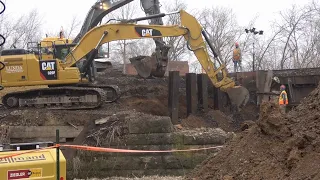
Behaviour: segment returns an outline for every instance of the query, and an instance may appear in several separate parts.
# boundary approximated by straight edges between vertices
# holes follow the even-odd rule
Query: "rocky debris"
[[[118,85],[120,87],[122,96],[116,103],[104,104],[101,108],[93,110],[62,110],[28,109],[10,110],[3,108],[0,114],[0,124],[10,126],[56,126],[69,125],[74,127],[81,126],[86,127],[73,142],[75,144],[86,144],[96,146],[106,146],[119,137],[123,137],[131,133],[141,133],[145,131],[146,135],[131,134],[125,142],[131,144],[136,143],[137,139],[141,143],[150,144],[157,142],[172,141],[171,134],[175,136],[183,137],[186,143],[191,145],[198,141],[203,144],[210,143],[223,144],[238,137],[232,131],[237,130],[237,126],[234,126],[235,122],[232,118],[219,111],[212,110],[207,113],[201,113],[192,115],[187,118],[186,112],[185,79],[181,78],[180,84],[179,117],[182,120],[180,125],[173,126],[170,122],[168,116],[168,78],[143,79],[136,76],[127,76],[122,74],[120,70],[112,70],[98,73],[98,84]],[[64,152],[67,159],[74,156],[75,152]],[[148,133],[155,133],[160,131],[167,132],[151,137]],[[213,101],[209,98],[209,107],[213,107]],[[158,179],[157,177],[146,177],[146,179]],[[13,92],[19,88],[12,88]],[[172,149],[171,144],[167,149]],[[293,153],[292,160],[295,157]],[[0,95],[5,92],[1,91]],[[172,179],[180,179],[178,177]]]
[[[135,111],[121,111],[117,113],[110,116],[99,119],[95,121],[95,127],[88,130],[86,138],[80,141],[85,142],[88,144],[99,144],[103,141],[105,145],[111,145],[112,142],[119,142],[126,139],[124,138],[135,139],[131,141],[136,141],[140,136],[141,142],[145,137],[140,134],[145,134],[149,138],[146,140],[149,144],[149,140],[153,142],[151,135],[154,134],[161,135],[170,142],[170,138],[174,136],[179,137],[183,137],[183,141],[188,144],[192,145],[193,143],[210,144],[224,144],[228,139],[232,139],[234,135],[226,132],[219,128],[211,128],[207,127],[199,128],[190,128],[179,125],[179,127],[173,125],[170,118],[166,116],[156,116]],[[130,144],[129,140],[126,144]],[[169,133],[174,133],[173,136]],[[153,141],[159,141],[158,139]]]
[[[218,110],[210,110],[210,111],[206,113],[202,113],[192,114],[190,115],[186,118],[181,120],[181,123],[183,127],[188,128],[202,128],[206,127],[219,128],[223,129],[224,131],[231,132],[235,132],[239,130],[237,124],[231,117],[226,115],[222,112]]]
[[[10,136],[9,138],[10,131],[8,126],[2,125],[0,127],[0,144],[2,144],[9,143],[10,141]]]
[[[88,110],[70,111],[58,110],[36,109],[27,109],[23,108],[20,110],[14,110],[6,109],[1,112],[1,116],[4,116],[0,120],[0,124],[11,126],[57,126],[70,125],[70,123],[76,126],[83,126],[86,121],[98,119],[104,117],[111,112],[101,112],[98,110],[92,110],[91,112]]]
[[[118,113],[120,111],[134,111],[155,116],[168,116],[168,77],[144,79],[137,76],[130,76],[122,74],[122,70],[115,66],[114,67],[98,73],[97,82],[99,84],[119,85],[122,95],[121,97],[117,102],[109,104],[105,104],[98,109],[92,110],[78,110],[74,111],[66,110],[62,110],[58,111],[42,109],[27,109],[23,108],[18,110],[11,110],[3,108],[0,113],[0,123],[11,126],[28,126],[67,125],[71,123],[75,126],[81,126],[85,125],[87,121],[96,120]],[[187,113],[185,91],[185,85],[186,85],[184,77],[181,77],[180,86],[179,111],[179,117],[182,121],[182,127],[187,128],[214,127],[220,127],[227,132],[236,130],[233,126],[234,121],[229,117],[218,111],[211,111],[208,113],[204,113],[193,115],[187,118]],[[19,90],[19,88],[8,88],[4,91],[1,91],[0,93],[10,92],[10,90],[15,91]],[[209,106],[213,107],[213,100],[209,98]],[[31,89],[32,86],[28,87],[21,87],[20,90]],[[40,86],[32,88],[45,88],[45,86]]]
[[[180,176],[171,177],[167,176],[147,176],[145,177],[137,178],[139,177],[134,178],[118,177],[113,177],[101,179],[94,178],[92,179],[87,179],[90,180],[152,180],[150,179],[155,180],[181,180],[184,178]],[[76,180],[81,180],[79,179],[73,179]]]
[[[196,129],[191,129],[179,131],[175,134],[177,134],[183,135],[184,139],[183,140],[185,144],[192,145],[195,143],[200,144],[221,144],[219,145],[225,144],[228,138],[228,134],[226,132],[219,128],[194,128]]]
[[[184,179],[190,179],[194,178],[199,179],[261,179],[320,179],[320,163],[320,107],[320,86],[304,99],[298,107],[294,109],[286,115],[282,115],[277,104],[271,103],[265,103],[261,105],[260,112],[260,117],[256,123],[248,123],[244,130],[229,142],[223,150],[215,156],[209,158]]]

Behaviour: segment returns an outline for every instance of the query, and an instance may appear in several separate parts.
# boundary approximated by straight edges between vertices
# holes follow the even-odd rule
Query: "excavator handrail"
[[[167,26],[163,25],[147,25],[128,23],[111,24],[101,25],[91,29],[88,33],[85,34],[78,44],[66,57],[65,63],[60,64],[63,68],[70,67],[93,50],[105,43],[118,40],[138,39],[162,37],[172,37],[183,36],[187,41],[190,48],[195,54],[198,60],[209,77],[214,86],[225,92],[227,88],[231,88],[235,86],[235,82],[227,76],[226,68],[224,64],[216,69],[208,53],[204,39],[202,37],[202,28],[197,19],[183,10],[180,10],[181,25],[171,25]],[[221,71],[223,75],[222,80],[218,81],[217,75]]]

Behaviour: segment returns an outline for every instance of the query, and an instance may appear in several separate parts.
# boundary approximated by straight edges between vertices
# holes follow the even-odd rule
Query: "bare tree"
[[[25,15],[21,15],[18,19],[14,19],[10,18],[4,13],[1,18],[0,21],[1,21],[0,26],[0,32],[6,39],[6,44],[2,47],[7,48],[13,47],[20,48],[26,48],[29,42],[37,42],[40,40],[41,36],[41,31],[42,19],[37,9],[32,9],[29,13]]]
[[[310,11],[303,11],[305,10],[299,8],[295,5],[293,5],[291,9],[290,9],[286,12],[282,13],[282,11],[280,14],[285,24],[284,36],[286,36],[284,43],[284,47],[282,52],[282,56],[280,64],[280,68],[284,70],[285,63],[291,56],[292,58],[292,53],[290,52],[290,48],[292,52],[292,49],[290,45],[294,46],[292,47],[298,48],[297,45],[297,38],[298,30],[302,28],[301,26],[306,19],[305,18],[309,15]],[[293,53],[298,53],[295,55],[299,56],[298,51],[297,49],[293,50]],[[290,44],[293,42],[294,44]]]
[[[202,10],[198,18],[201,23],[211,42],[218,57],[222,63],[228,66],[232,60],[232,54],[235,42],[239,42],[242,52],[245,56],[249,50],[249,46],[252,42],[248,41],[250,40],[249,35],[245,33],[244,28],[239,26],[236,20],[236,17],[231,8],[215,7],[210,8],[206,8]],[[251,21],[250,21],[248,27],[253,26],[255,18]],[[211,56],[213,57],[213,52],[209,51]]]
[[[134,46],[136,45],[134,41],[130,40],[121,40],[114,42],[112,48],[113,54],[114,59],[122,59],[123,64],[124,64],[123,68],[123,72],[125,73],[126,65],[128,62],[128,54],[130,54],[130,52],[128,52],[128,46]],[[130,3],[114,11],[108,15],[112,19],[131,19],[136,13],[137,8],[138,8],[137,4],[133,3]]]
[[[319,21],[319,14],[316,13],[316,4],[312,3],[305,6],[300,7],[294,4],[290,8],[280,12],[280,16],[281,20],[276,23],[277,26],[280,31],[279,36],[280,34],[281,38],[277,40],[277,45],[279,50],[276,52],[279,57],[279,68],[282,69],[291,68],[295,68],[312,67],[314,60],[318,58],[317,48],[316,48],[319,41]]]
[[[191,53],[187,50],[186,46],[186,42],[183,36],[179,36],[181,37],[166,37],[165,40],[168,45],[172,47],[171,48],[169,52],[169,60],[172,61],[178,61],[182,59],[184,59]],[[165,9],[167,12],[171,12],[181,10],[186,10],[187,8],[187,4],[183,2],[185,1],[179,0],[174,0],[172,3],[170,0],[170,3],[165,4]],[[173,15],[169,15],[167,19],[165,19],[165,24],[168,25],[177,25],[181,24],[179,15],[175,14],[171,14]]]
[[[74,16],[71,22],[71,23],[67,29],[67,30],[64,31],[66,38],[71,38],[71,39],[75,38],[75,37],[79,31],[78,31],[81,24],[81,22],[82,21],[78,20],[76,16]]]
[[[282,27],[281,29],[277,29],[270,38],[265,41],[258,41],[258,47],[255,53],[256,57],[256,64],[257,70],[266,70],[275,68],[274,64],[277,62],[273,60],[276,58],[272,57],[272,51],[275,51],[272,48],[276,46],[275,42],[280,38],[279,36],[282,31]],[[270,54],[271,58],[267,56],[269,56]]]

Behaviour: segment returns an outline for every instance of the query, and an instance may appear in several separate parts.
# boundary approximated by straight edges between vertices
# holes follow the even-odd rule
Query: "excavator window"
[[[54,52],[55,57],[61,60],[63,60],[65,58],[69,51],[69,48],[68,47],[60,46],[56,46],[55,49],[55,54]]]
[[[0,55],[3,56],[16,55],[20,55],[27,54],[27,51],[24,49],[9,49],[1,51]]]
[[[68,55],[71,50],[71,47],[75,46],[75,44],[70,44],[66,45],[65,44],[61,45],[55,45],[54,48],[54,54],[55,58],[57,58],[61,60],[64,60],[67,55]]]

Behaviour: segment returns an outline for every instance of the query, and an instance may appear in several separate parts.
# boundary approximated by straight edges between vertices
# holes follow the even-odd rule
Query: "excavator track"
[[[106,98],[104,99],[104,103],[112,103],[119,99],[120,97],[120,90],[118,86],[114,85],[104,85],[88,84],[78,84],[77,87],[81,87],[94,88],[98,88],[103,90],[105,95],[106,95]]]
[[[71,87],[67,86],[59,87],[52,87],[40,89],[36,89],[9,93],[2,97],[2,101],[3,105],[8,108],[31,107],[51,109],[71,110],[82,109],[92,109],[100,107],[104,102],[114,102],[118,98],[117,89],[115,89],[111,86],[93,86],[91,87]],[[106,91],[106,89],[111,90],[116,93],[110,96],[110,92]]]

